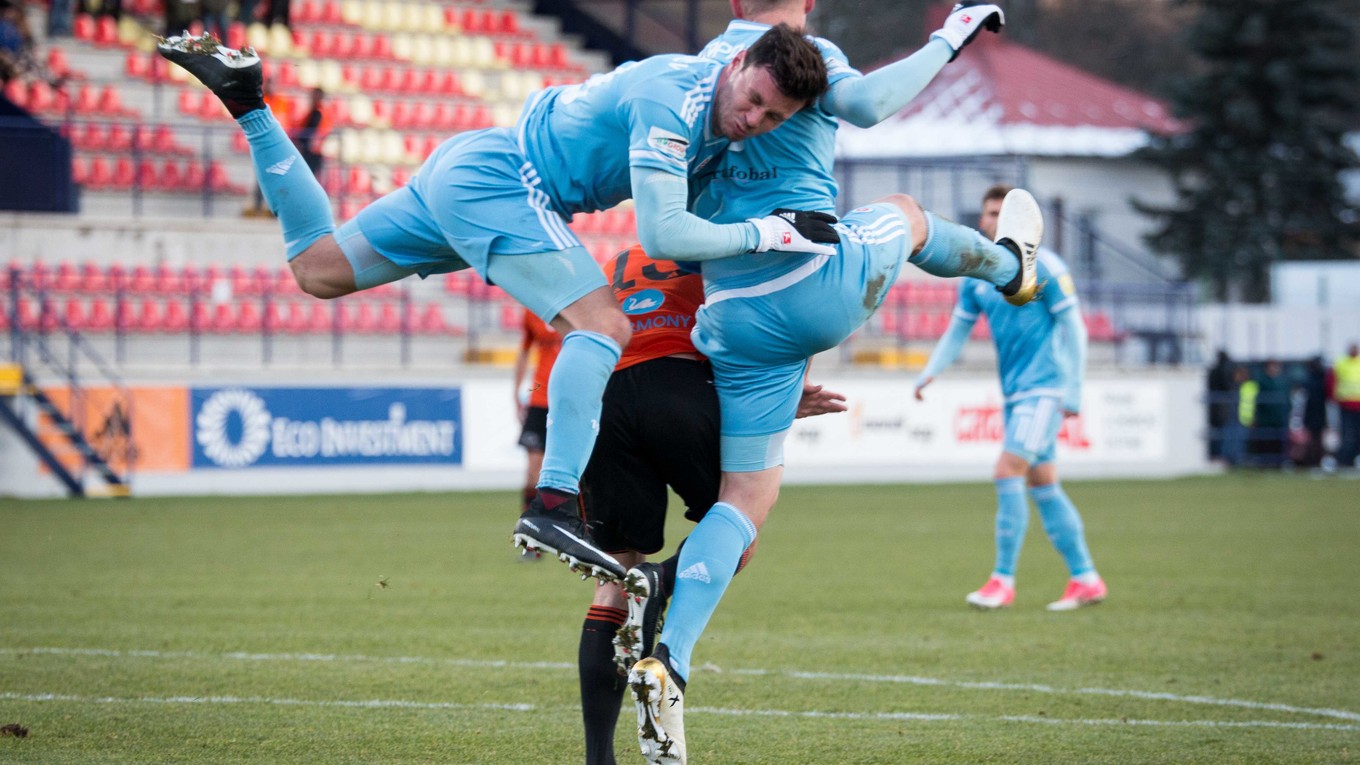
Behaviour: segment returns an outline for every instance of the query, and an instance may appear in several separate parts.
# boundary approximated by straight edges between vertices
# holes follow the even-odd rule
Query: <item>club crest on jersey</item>
[[[647,141],[649,145],[666,155],[681,161],[685,160],[689,147],[689,141],[684,137],[656,127],[652,127],[649,132]]]
[[[634,315],[652,312],[660,308],[663,304],[665,299],[664,295],[660,290],[652,289],[645,289],[626,298],[621,305],[621,309],[625,314]]]

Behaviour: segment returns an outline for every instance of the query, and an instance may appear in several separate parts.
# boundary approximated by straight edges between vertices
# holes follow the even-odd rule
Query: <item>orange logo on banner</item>
[[[127,469],[129,458],[136,472],[186,472],[190,466],[189,422],[189,391],[183,387],[138,387],[129,389],[131,401],[127,401],[112,387],[91,387],[83,389],[81,412],[72,412],[69,389],[63,388],[45,388],[44,393],[64,412],[80,423],[82,435],[96,452],[120,472]],[[80,459],[46,416],[39,418],[38,436],[68,469],[79,469]]]

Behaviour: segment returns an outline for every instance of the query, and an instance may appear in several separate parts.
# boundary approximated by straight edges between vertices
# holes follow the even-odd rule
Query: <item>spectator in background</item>
[[[199,0],[163,0],[165,18],[163,35],[168,36],[179,34],[181,30],[187,30],[192,21],[199,19],[202,15],[202,8]]]
[[[22,4],[13,0],[0,0],[0,85],[21,76],[42,78],[50,82],[54,80],[37,57],[33,34],[27,23],[27,18]]]
[[[48,38],[64,36],[70,36],[72,32],[74,0],[51,0],[49,10],[47,29]]]
[[[1237,416],[1235,409],[1236,387],[1234,376],[1236,368],[1225,350],[1219,349],[1214,365],[1209,369],[1206,380],[1207,394],[1207,408],[1209,432],[1209,459],[1219,459],[1224,457],[1223,451],[1224,429],[1230,427]]]
[[[1356,467],[1356,457],[1360,454],[1360,345],[1353,340],[1348,346],[1346,355],[1336,359],[1328,377],[1328,390],[1330,398],[1337,403],[1340,425],[1340,441],[1337,456],[1338,465],[1345,468]]]
[[[1232,368],[1232,385],[1228,400],[1233,412],[1225,424],[1222,443],[1222,457],[1229,468],[1243,465],[1246,458],[1247,433],[1253,419],[1257,384],[1251,377],[1249,370],[1245,366],[1235,365]]]
[[[281,24],[286,27],[290,25],[290,10],[291,0],[270,0],[265,21],[267,25]]]
[[[257,0],[240,0],[238,6],[236,20],[241,23],[248,26],[256,21]]]
[[[221,41],[226,41],[229,19],[227,12],[229,0],[201,0],[201,16],[205,31]]]
[[[264,79],[263,84],[263,98],[271,112],[276,115],[285,124],[291,124],[292,104],[288,97],[271,89],[269,79]],[[246,209],[242,214],[246,217],[259,217],[272,216],[273,212],[265,207],[260,185],[256,183],[253,192],[252,206]]]
[[[1309,360],[1303,389],[1304,399],[1302,422],[1305,438],[1299,462],[1300,466],[1313,467],[1321,466],[1325,453],[1323,437],[1327,424],[1327,371],[1321,356]]]
[[[319,177],[324,159],[322,152],[322,142],[330,129],[330,121],[324,109],[325,92],[320,88],[313,88],[310,94],[310,100],[307,110],[294,125],[291,137],[300,154],[314,175]]]
[[[1291,385],[1283,375],[1281,362],[1272,359],[1266,362],[1257,383],[1251,440],[1252,450],[1257,465],[1275,467],[1281,466],[1285,457],[1285,448],[1288,438],[1291,403]]]

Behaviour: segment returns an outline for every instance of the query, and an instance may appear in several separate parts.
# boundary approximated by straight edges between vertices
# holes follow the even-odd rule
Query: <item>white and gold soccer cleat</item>
[[[683,682],[670,671],[666,646],[658,645],[654,655],[637,663],[629,673],[628,680],[637,709],[639,745],[645,760],[651,765],[686,765],[686,749],[683,722],[684,691]]]

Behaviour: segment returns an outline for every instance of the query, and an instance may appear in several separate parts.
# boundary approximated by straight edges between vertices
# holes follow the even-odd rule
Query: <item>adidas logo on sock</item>
[[[711,577],[704,563],[698,562],[683,571],[677,575],[677,579],[691,579],[699,581],[703,583],[711,583]]]
[[[266,172],[281,176],[286,174],[298,158],[294,156],[290,156],[266,168]]]

